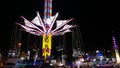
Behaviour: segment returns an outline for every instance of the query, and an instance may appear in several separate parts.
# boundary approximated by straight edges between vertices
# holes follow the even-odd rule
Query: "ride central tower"
[[[44,19],[49,18],[52,16],[52,0],[44,0]]]

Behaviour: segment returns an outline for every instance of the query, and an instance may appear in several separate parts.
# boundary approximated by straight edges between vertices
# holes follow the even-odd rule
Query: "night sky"
[[[108,9],[106,5],[105,7],[105,2],[104,4],[103,2],[101,7],[101,3],[95,2],[97,1],[85,0],[53,0],[53,16],[56,12],[60,12],[59,13],[61,19],[66,19],[75,18],[75,23],[77,23],[81,31],[81,35],[82,35],[83,42],[85,49],[89,49],[87,50],[94,49],[112,49],[113,44],[112,43],[112,30],[114,30],[118,40],[119,42],[120,34],[120,29],[119,24],[110,24],[111,17],[110,20],[107,15],[110,13],[107,13]],[[2,23],[0,29],[1,27],[1,42],[0,49],[6,49],[9,44],[10,39],[13,25],[17,20],[18,22],[19,17],[22,15],[30,19],[33,19],[35,17],[36,13],[36,11],[39,11],[41,14],[42,16],[43,12],[43,7],[44,1],[42,0],[17,0],[13,2],[11,1],[4,2],[4,3],[1,7],[1,16],[0,16],[2,21],[0,22]]]

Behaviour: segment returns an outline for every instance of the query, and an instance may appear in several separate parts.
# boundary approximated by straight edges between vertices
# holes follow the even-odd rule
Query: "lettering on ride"
[[[49,42],[49,40],[48,36],[45,36],[44,42],[47,43]]]
[[[46,44],[44,49],[43,50],[44,54],[43,52],[44,57],[45,55],[48,56],[50,55],[50,49],[49,49],[47,44]]]
[[[43,40],[43,56],[50,56],[51,48],[51,36],[49,35],[44,35]]]
[[[49,50],[48,45],[45,45],[45,53],[46,51],[49,55],[50,52],[50,48]]]

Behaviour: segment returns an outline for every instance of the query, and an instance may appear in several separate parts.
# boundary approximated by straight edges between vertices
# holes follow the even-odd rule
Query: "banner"
[[[44,33],[43,38],[42,42],[43,40],[42,47],[42,54],[45,58],[45,59],[49,56],[51,55],[51,37],[52,35],[51,34],[45,35]]]

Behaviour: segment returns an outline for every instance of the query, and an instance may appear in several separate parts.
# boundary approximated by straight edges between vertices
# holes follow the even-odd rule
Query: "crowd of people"
[[[66,62],[66,57],[68,56],[62,57],[58,60],[58,59],[51,58],[53,59],[49,58],[49,60],[45,60],[47,61],[45,63],[42,57],[41,59],[38,55],[38,53],[35,53],[34,57],[32,58],[34,59],[30,59],[30,58],[29,54],[30,56],[29,52],[30,53],[28,50],[26,57],[26,59],[23,59],[21,58],[14,64],[11,66],[17,66],[18,68],[22,66],[22,67],[27,68],[27,67],[29,68],[33,67],[31,68],[108,68],[106,67],[111,68],[120,68],[120,63],[116,63],[116,59],[111,57],[111,58],[104,57],[102,53],[100,53],[100,52],[95,55],[96,56],[91,56],[88,54],[82,54],[80,51],[79,55],[76,55],[77,54],[76,52],[75,56],[71,57],[73,58],[72,62]],[[8,52],[8,57],[10,58],[14,58],[12,59],[16,58],[14,54],[14,51],[12,55],[11,51],[9,54]],[[2,57],[2,54],[0,54],[0,61]],[[6,64],[5,62],[4,66],[8,66],[7,62]],[[2,62],[1,64],[0,62],[1,66],[3,66]]]

